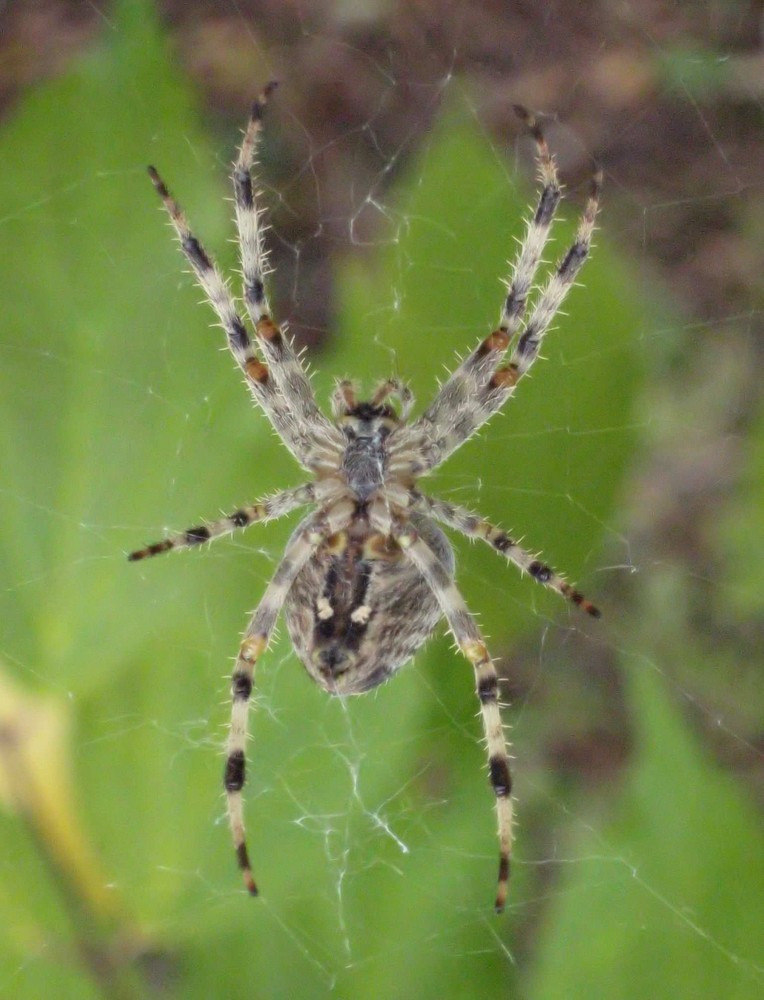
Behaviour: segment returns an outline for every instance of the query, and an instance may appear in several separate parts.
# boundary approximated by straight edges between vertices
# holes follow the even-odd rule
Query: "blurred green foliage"
[[[735,67],[728,55],[711,51],[699,45],[680,43],[661,53],[657,60],[657,68],[661,85],[676,91],[682,96],[694,100],[702,101],[719,93],[735,79]]]
[[[752,983],[760,905],[762,838],[737,789],[707,761],[668,704],[654,662],[625,659],[639,743],[626,782],[603,793],[607,818],[585,820],[585,806],[553,787],[549,819],[562,863],[554,898],[528,940],[537,863],[549,863],[524,837],[523,744],[534,722],[515,712],[520,823],[510,911],[500,920],[490,912],[495,866],[494,821],[470,671],[441,637],[392,683],[344,706],[311,686],[283,638],[273,646],[260,669],[247,803],[251,848],[264,898],[254,903],[239,890],[219,789],[228,666],[240,631],[272,571],[291,525],[273,525],[203,551],[129,567],[121,555],[169,525],[180,528],[299,480],[301,473],[250,406],[179,258],[145,176],[146,161],[160,166],[206,244],[228,269],[235,267],[222,168],[232,151],[211,148],[188,90],[147,4],[123,3],[107,38],[67,77],[29,94],[3,133],[0,230],[5,253],[0,380],[3,659],[32,698],[56,698],[72,729],[51,752],[72,763],[72,806],[107,878],[115,903],[103,910],[79,893],[77,872],[63,870],[22,803],[7,796],[0,824],[4,856],[0,992],[17,998],[173,995],[191,997],[491,997],[496,996],[743,997]],[[525,534],[527,543],[579,578],[597,569],[604,525],[614,523],[624,471],[635,446],[634,401],[643,373],[634,349],[646,327],[626,272],[600,246],[535,375],[491,428],[457,454],[429,487]],[[511,238],[521,236],[528,195],[496,152],[452,109],[389,199],[391,235],[373,261],[348,265],[341,275],[338,332],[328,353],[314,359],[316,392],[325,401],[333,376],[352,374],[368,385],[395,370],[410,379],[420,401],[433,392],[434,377],[495,323]],[[460,546],[460,581],[499,653],[568,612],[484,551]],[[278,103],[267,128],[278,130]]]

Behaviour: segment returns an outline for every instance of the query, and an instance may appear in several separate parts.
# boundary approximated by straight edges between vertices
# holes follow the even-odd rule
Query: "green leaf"
[[[760,993],[764,977],[761,965],[761,887],[764,883],[764,840],[759,817],[730,776],[705,756],[674,705],[670,704],[659,674],[643,662],[626,664],[636,731],[636,763],[621,793],[617,819],[598,836],[585,826],[565,849],[565,856],[575,859],[564,876],[550,915],[531,992],[536,998],[606,996],[615,1000],[716,997],[744,1000]]]
[[[144,172],[148,161],[159,166],[205,244],[229,272],[235,268],[223,167],[232,149],[213,150],[148,4],[124,2],[104,39],[70,75],[27,96],[3,132],[0,220],[11,254],[0,275],[4,306],[0,406],[4,482],[0,494],[6,586],[0,593],[7,658],[25,684],[69,695],[74,707],[78,800],[100,863],[178,976],[182,996],[320,996],[332,987],[344,995],[489,995],[509,980],[508,924],[489,924],[497,848],[471,670],[442,638],[377,694],[342,705],[311,686],[283,638],[264,658],[258,679],[247,809],[253,858],[264,898],[255,904],[240,891],[220,796],[220,746],[227,715],[227,674],[247,612],[257,604],[291,526],[271,525],[207,550],[129,566],[123,554],[142,543],[298,481],[301,473],[251,406],[181,260]],[[633,349],[644,319],[603,235],[547,351],[549,356],[492,426],[451,460],[427,488],[470,506],[519,533],[599,597],[602,525],[611,522],[622,474],[634,444],[632,400],[642,374]],[[425,402],[442,370],[489,332],[498,312],[513,236],[521,236],[530,193],[486,141],[451,109],[386,200],[394,231],[375,258],[340,275],[342,307],[336,341],[316,380],[323,400],[335,373],[374,381],[399,370]],[[33,962],[17,941],[3,943],[16,997],[38,997],[60,980],[61,906],[56,885],[40,878],[40,860],[13,819],[4,824],[7,866],[0,917],[37,928]],[[460,544],[460,582],[499,652],[520,634],[537,634],[547,615],[575,616],[486,552]],[[93,988],[72,947],[63,996],[90,996]],[[555,249],[562,252],[581,202],[572,198]]]

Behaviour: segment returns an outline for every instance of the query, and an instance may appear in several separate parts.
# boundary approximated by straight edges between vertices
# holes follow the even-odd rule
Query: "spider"
[[[154,167],[148,172],[168,214],[184,254],[225,331],[229,348],[250,392],[290,452],[311,475],[310,481],[131,553],[133,562],[174,549],[193,547],[307,505],[316,508],[298,524],[241,640],[232,677],[232,706],[224,775],[227,810],[238,865],[249,894],[258,895],[246,844],[242,802],[248,710],[256,665],[266,648],[282,608],[293,646],[311,678],[333,696],[360,694],[380,685],[410,659],[444,618],[459,647],[474,669],[498,819],[499,863],[495,910],[504,910],[509,880],[513,813],[510,769],[500,711],[498,676],[482,636],[455,583],[453,551],[439,523],[468,537],[481,539],[521,570],[596,618],[599,610],[553,569],[477,513],[420,492],[417,481],[443,462],[501,408],[538,356],[542,340],[589,252],[603,175],[595,168],[588,199],[573,242],[544,283],[526,319],[526,306],[562,192],[555,165],[537,118],[521,106],[514,108],[534,139],[542,191],[511,271],[498,327],[455,368],[421,416],[409,421],[415,399],[405,383],[393,377],[381,383],[369,400],[359,400],[352,381],[339,380],[333,393],[331,420],[318,408],[309,379],[290,339],[271,317],[264,281],[267,260],[252,174],[266,105],[276,83],[270,82],[255,101],[232,174],[243,283],[243,301],[256,336],[253,342],[225,279],[189,227],[184,214]]]

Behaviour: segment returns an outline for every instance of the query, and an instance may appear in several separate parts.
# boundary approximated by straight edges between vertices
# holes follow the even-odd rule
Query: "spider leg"
[[[229,349],[237,363],[246,376],[255,396],[268,411],[264,400],[267,395],[268,371],[266,366],[258,360],[254,347],[236,308],[227,284],[214,262],[191,231],[183,211],[170,193],[166,185],[154,167],[149,167],[148,172],[154,186],[168,214],[185,256],[191,266],[196,278],[218,317],[227,335]]]
[[[299,422],[308,422],[316,428],[320,435],[338,438],[336,430],[318,408],[309,380],[289,337],[271,318],[264,278],[268,272],[267,259],[263,241],[262,211],[257,205],[252,173],[259,143],[265,109],[270,95],[278,84],[272,80],[253,103],[249,120],[232,174],[235,199],[236,224],[238,230],[244,290],[244,301],[271,373],[278,387],[287,399],[295,420]]]
[[[408,384],[397,378],[390,378],[380,384],[373,395],[371,402],[372,406],[379,406],[390,396],[397,398],[401,406],[400,421],[405,422],[408,418],[415,402],[415,398]]]
[[[559,262],[543,290],[522,333],[513,349],[509,362],[499,367],[489,383],[489,390],[499,389],[508,393],[498,405],[500,406],[514,388],[515,384],[529,369],[538,356],[541,343],[554,317],[575,280],[589,253],[601,194],[603,176],[601,168],[596,167],[592,177],[588,199],[573,243]]]
[[[415,448],[421,452],[417,474],[432,470],[440,464],[469,438],[501,408],[513,393],[517,382],[528,371],[539,354],[541,344],[553,318],[573,284],[589,253],[601,193],[602,171],[597,167],[591,181],[589,196],[573,242],[555,268],[543,289],[521,334],[515,344],[508,362],[496,367],[500,353],[509,345],[509,334],[501,329],[491,334],[475,351],[491,358],[486,382],[473,387],[473,394],[465,401],[455,398],[452,413],[445,405],[436,422],[427,421],[428,411],[412,425],[412,433],[401,440],[401,447]],[[448,382],[437,398],[449,386]],[[418,439],[412,437],[418,430]]]
[[[358,404],[356,389],[356,384],[351,380],[347,379],[337,380],[331,399],[331,403],[332,413],[335,419],[338,419],[355,408]]]
[[[522,105],[515,105],[514,110],[528,128],[536,144],[539,176],[542,186],[538,204],[534,216],[528,223],[526,234],[513,269],[513,275],[508,286],[499,329],[512,336],[520,325],[532,284],[548,239],[550,230],[562,193],[554,160],[550,152],[542,129],[535,117]]]
[[[175,549],[191,547],[232,533],[238,529],[243,529],[256,522],[272,520],[287,514],[299,506],[316,502],[316,484],[310,483],[277,494],[251,505],[244,506],[224,517],[211,522],[169,535],[161,541],[152,544],[142,549],[132,552],[128,556],[128,561],[137,561]]]
[[[451,574],[434,552],[410,524],[390,516],[380,504],[374,504],[370,512],[372,523],[395,540],[407,558],[413,562],[436,597],[449,628],[462,652],[473,665],[487,746],[490,781],[495,795],[498,827],[499,853],[498,881],[495,908],[500,913],[505,907],[510,871],[513,811],[509,761],[500,710],[498,676],[481,634],[462,597]]]
[[[512,276],[507,285],[507,292],[503,305],[499,328],[492,333],[473,350],[449,377],[425,412],[413,425],[412,432],[423,429],[430,439],[450,436],[464,413],[471,411],[475,396],[484,390],[522,320],[527,301],[562,193],[555,165],[542,130],[534,116],[522,106],[516,105],[514,109],[534,137],[541,190],[534,215],[528,222],[526,233],[512,267]]]
[[[506,532],[465,508],[434,498],[418,494],[414,508],[468,537],[483,540],[522,571],[526,572],[538,582],[555,591],[593,617],[600,617],[601,613],[589,600],[549,566],[517,544]]]
[[[255,325],[262,318],[271,315],[263,277],[268,273],[267,256],[263,242],[262,211],[257,207],[252,175],[266,105],[271,94],[277,86],[277,81],[270,81],[253,104],[247,128],[235,163],[232,177],[235,197],[236,222],[239,235],[245,299],[248,311]]]
[[[191,231],[183,211],[170,193],[166,185],[154,167],[149,167],[148,172],[169,216],[184,254],[226,333],[229,349],[246,378],[248,387],[281,438],[302,465],[311,467],[318,444],[293,417],[266,364],[259,360],[247,330],[238,312],[227,284],[214,262]]]
[[[250,622],[240,646],[231,681],[232,700],[231,721],[226,748],[224,779],[228,815],[236,856],[247,890],[253,895],[258,895],[247,850],[243,813],[242,791],[245,783],[245,752],[249,703],[254,681],[254,671],[258,659],[267,646],[281,608],[292,585],[301,570],[323,542],[347,524],[353,514],[353,505],[346,501],[339,501],[328,512],[320,511],[306,518],[298,527],[290,539],[283,556]]]

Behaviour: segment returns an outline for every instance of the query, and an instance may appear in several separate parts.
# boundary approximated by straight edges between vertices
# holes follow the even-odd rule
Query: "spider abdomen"
[[[410,659],[432,632],[442,614],[438,602],[422,576],[398,548],[379,536],[360,516],[353,521],[341,541],[320,548],[299,573],[285,602],[285,616],[291,640],[309,675],[323,688],[334,695],[362,694],[385,681]],[[454,557],[445,535],[427,519],[416,515],[412,519],[418,532],[425,537],[448,571],[453,573]]]

